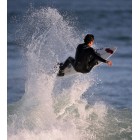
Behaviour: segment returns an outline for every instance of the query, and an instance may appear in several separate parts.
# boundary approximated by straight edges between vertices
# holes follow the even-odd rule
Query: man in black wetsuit
[[[60,64],[60,69],[58,73],[58,76],[64,76],[64,70],[69,64],[73,64],[72,65],[77,72],[86,73],[90,72],[93,67],[98,64],[98,60],[99,61],[106,63],[110,66],[112,66],[112,61],[109,61],[104,59],[99,56],[92,47],[92,46],[94,43],[94,36],[91,34],[87,34],[84,39],[84,43],[83,44],[79,44],[76,50],[75,59],[71,57],[68,57],[66,61],[65,62]]]

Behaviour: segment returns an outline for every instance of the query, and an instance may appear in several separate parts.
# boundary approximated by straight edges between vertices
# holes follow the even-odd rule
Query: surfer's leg
[[[71,57],[68,57],[64,63],[65,64],[61,63],[60,62],[59,73],[58,71],[58,76],[64,76],[64,68],[65,70],[66,66],[67,68],[70,63],[74,68],[75,59]]]
[[[63,63],[60,63],[59,66],[59,71],[57,75],[58,76],[64,76]]]
[[[89,66],[92,67],[93,67],[98,64],[98,60],[94,59],[90,61]]]
[[[91,67],[91,69],[96,65],[98,65],[98,59],[96,57],[98,56],[96,55],[100,56],[100,54],[97,54],[93,53],[92,56],[92,58],[90,62],[89,63],[89,67]]]
[[[61,67],[61,70],[64,70],[70,63],[74,68],[75,59],[72,57],[68,57],[64,63]]]
[[[92,68],[96,65],[98,65],[98,60],[97,59],[93,59],[89,62],[88,67],[88,72],[90,72]]]

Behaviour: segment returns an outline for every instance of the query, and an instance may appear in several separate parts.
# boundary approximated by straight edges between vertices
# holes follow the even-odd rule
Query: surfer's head
[[[90,34],[87,34],[84,39],[85,44],[90,46],[91,47],[93,45],[94,41],[94,35]]]

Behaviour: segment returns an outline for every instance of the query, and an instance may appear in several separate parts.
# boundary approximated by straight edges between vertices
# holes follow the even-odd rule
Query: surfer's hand
[[[108,66],[112,66],[112,61],[107,61]]]

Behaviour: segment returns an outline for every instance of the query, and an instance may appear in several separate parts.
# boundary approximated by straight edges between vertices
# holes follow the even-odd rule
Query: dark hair
[[[87,34],[84,39],[84,42],[87,44],[92,41],[94,40],[94,35],[90,34]]]

